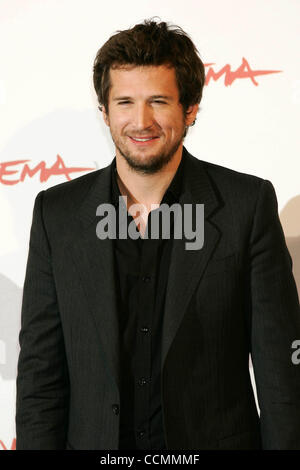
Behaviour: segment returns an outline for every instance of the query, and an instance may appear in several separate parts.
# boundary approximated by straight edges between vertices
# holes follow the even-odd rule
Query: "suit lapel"
[[[179,202],[182,207],[182,214],[184,204],[204,204],[204,243],[202,248],[198,250],[186,250],[185,243],[191,241],[184,237],[184,230],[182,239],[174,239],[173,243],[167,288],[163,323],[162,344],[161,371],[163,371],[167,354],[174,339],[179,326],[182,321],[189,303],[194,291],[199,283],[202,275],[209,260],[212,255],[220,236],[220,232],[216,228],[207,218],[218,206],[218,201],[210,180],[202,163],[187,152],[184,147],[186,158],[186,164],[184,170],[183,191]]]
[[[119,327],[116,297],[116,282],[114,270],[114,242],[110,239],[100,240],[96,234],[96,226],[100,219],[96,215],[96,210],[99,205],[110,201],[111,164],[99,172],[94,184],[82,204],[78,213],[79,225],[78,235],[69,248],[71,252],[83,285],[90,312],[92,315],[100,338],[99,353],[103,352],[108,373],[115,381],[117,387],[119,388]]]
[[[79,229],[68,248],[71,252],[83,285],[90,312],[93,317],[100,339],[99,349],[103,349],[108,373],[114,380],[119,389],[120,366],[119,351],[119,323],[115,291],[117,287],[114,269],[114,243],[111,239],[100,240],[96,234],[96,227],[99,219],[96,215],[96,210],[99,204],[110,202],[110,188],[112,164],[99,171],[94,184],[82,204],[78,213]],[[173,244],[167,289],[163,324],[161,370],[163,370],[167,354],[182,320],[191,297],[205,269],[207,263],[212,254],[220,236],[218,230],[206,219],[218,205],[217,199],[205,169],[200,161],[188,153],[184,147],[186,162],[183,181],[183,191],[179,202],[181,206],[188,204],[203,203],[205,216],[204,231],[204,247],[199,250],[185,250],[185,243],[191,241],[185,238],[173,240]]]

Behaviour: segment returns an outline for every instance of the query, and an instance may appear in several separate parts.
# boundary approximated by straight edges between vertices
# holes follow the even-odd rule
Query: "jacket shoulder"
[[[67,213],[74,210],[80,206],[82,202],[89,192],[95,185],[99,179],[100,176],[109,165],[108,166],[88,173],[78,177],[70,181],[67,181],[56,185],[49,188],[44,191],[43,198],[44,210],[57,212],[58,208],[60,212]]]
[[[97,185],[101,176],[105,169],[109,167],[109,166],[88,173],[72,180],[61,183],[41,191],[40,191],[36,197],[42,196],[42,214],[44,222],[49,233],[53,230],[55,231],[57,226],[63,227],[65,231],[72,230],[73,224],[76,220],[76,216],[83,202],[88,195]]]
[[[271,182],[259,176],[252,174],[235,170],[227,167],[191,156],[190,163],[193,165],[191,174],[198,175],[200,179],[204,182],[205,186],[211,194],[210,198],[215,200],[223,210],[219,214],[220,218],[223,213],[228,217],[235,213],[235,219],[241,218],[241,223],[244,223],[246,218],[251,224],[252,222],[259,198],[259,194],[264,194],[263,188],[273,188]],[[192,178],[198,178],[197,175]]]
[[[268,181],[269,185],[274,189],[271,182],[259,176],[253,174],[237,171],[223,166],[208,162],[203,162],[203,164],[209,177],[211,184],[215,191],[222,205],[226,204],[234,214],[250,214],[252,218],[255,212],[258,200],[265,183]]]
[[[248,173],[239,171],[207,161],[199,160],[202,166],[206,171],[211,178],[214,179],[220,183],[233,185],[244,187],[244,185],[249,188],[253,187],[253,189],[260,187],[265,180],[264,178]]]
[[[88,173],[71,180],[60,183],[45,190],[45,194],[46,198],[53,198],[61,196],[65,197],[72,194],[73,195],[77,192],[82,192],[85,188],[89,188],[93,185],[95,181],[104,169],[105,168],[100,168],[102,169],[92,171]]]

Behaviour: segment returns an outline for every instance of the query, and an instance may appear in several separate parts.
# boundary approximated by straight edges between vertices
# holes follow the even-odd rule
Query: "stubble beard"
[[[159,154],[153,155],[148,157],[146,161],[142,161],[139,157],[135,157],[126,146],[121,144],[119,140],[111,132],[111,136],[116,148],[126,161],[128,165],[132,170],[141,174],[154,174],[159,171],[167,165],[173,158],[180,145],[184,139],[184,129],[183,129],[181,137],[173,144],[171,148],[166,149]]]

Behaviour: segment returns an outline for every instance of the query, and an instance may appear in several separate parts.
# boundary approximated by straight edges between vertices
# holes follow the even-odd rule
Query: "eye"
[[[154,103],[163,104],[167,104],[165,101],[161,100],[154,100]]]
[[[125,101],[118,102],[119,105],[131,103],[130,102],[129,100],[125,100]]]

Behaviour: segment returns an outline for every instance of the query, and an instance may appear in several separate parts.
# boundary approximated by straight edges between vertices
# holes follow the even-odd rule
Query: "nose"
[[[134,120],[135,126],[137,131],[141,131],[148,128],[152,126],[153,122],[153,112],[150,106],[144,103],[140,103],[138,104],[137,104],[134,110]]]

